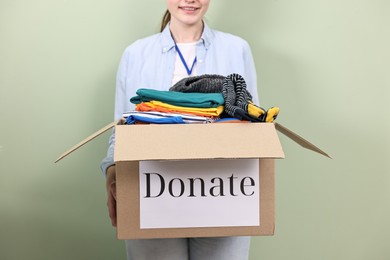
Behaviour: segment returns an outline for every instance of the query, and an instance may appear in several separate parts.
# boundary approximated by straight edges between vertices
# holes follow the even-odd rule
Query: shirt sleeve
[[[244,54],[244,60],[246,77],[245,79],[247,86],[248,91],[251,93],[253,100],[252,100],[254,104],[259,105],[260,105],[259,100],[257,84],[257,74],[255,65],[250,46],[249,45],[245,40],[244,42],[244,51],[243,56]]]
[[[120,64],[117,72],[116,81],[115,100],[114,119],[116,120],[120,119],[125,111],[127,102],[125,93],[126,89],[126,77],[128,65],[129,57],[128,50],[127,48],[122,56]],[[115,131],[113,130],[109,139],[109,145],[106,157],[102,161],[100,167],[104,176],[106,175],[106,172],[109,167],[115,164],[114,161],[114,153],[115,135]]]

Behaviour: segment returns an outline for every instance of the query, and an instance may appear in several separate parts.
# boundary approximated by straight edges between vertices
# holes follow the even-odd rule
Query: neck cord
[[[175,48],[185,68],[187,72],[188,76],[190,76],[191,75],[196,62],[197,62],[197,57],[196,55],[192,64],[191,68],[189,68],[179,48],[177,45],[177,44],[172,34],[172,32],[171,31],[171,35],[175,45]]]

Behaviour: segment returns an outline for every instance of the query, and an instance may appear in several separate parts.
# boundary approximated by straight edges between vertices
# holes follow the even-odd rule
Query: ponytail
[[[166,10],[165,14],[164,15],[161,23],[161,27],[160,31],[161,33],[170,21],[171,19],[171,15],[169,11],[170,10]]]

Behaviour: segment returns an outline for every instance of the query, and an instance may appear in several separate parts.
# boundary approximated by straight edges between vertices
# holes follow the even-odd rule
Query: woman
[[[130,45],[123,54],[117,75],[117,81],[115,101],[115,119],[121,118],[123,113],[134,109],[129,101],[138,88],[154,88],[158,90],[167,90],[178,81],[184,77],[207,74],[228,75],[234,73],[242,75],[246,82],[248,91],[252,94],[254,103],[258,104],[257,94],[256,71],[250,49],[246,41],[236,36],[210,29],[203,20],[209,6],[210,0],[167,0],[167,11],[163,19],[160,33],[139,40]],[[158,239],[140,240],[132,240],[126,241],[128,259],[167,259],[171,260],[198,259],[239,260],[248,258],[250,241],[250,237],[225,237],[219,238]],[[110,137],[108,153],[101,166],[103,173],[107,175],[106,182],[109,213],[113,226],[116,226],[115,177],[115,166],[113,161],[114,133]]]

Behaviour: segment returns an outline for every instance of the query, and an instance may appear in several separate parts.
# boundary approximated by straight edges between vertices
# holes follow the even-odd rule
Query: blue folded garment
[[[134,124],[138,122],[142,123],[157,124],[184,124],[187,123],[183,121],[182,117],[178,116],[167,117],[155,118],[137,115],[129,115],[126,120],[126,124]]]

